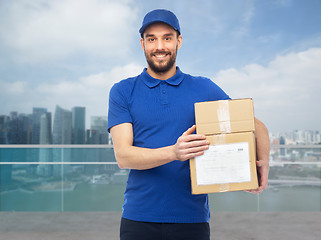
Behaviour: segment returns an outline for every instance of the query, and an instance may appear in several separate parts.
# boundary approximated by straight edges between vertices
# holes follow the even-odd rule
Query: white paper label
[[[195,158],[196,170],[196,175],[197,185],[224,184],[229,183],[233,183],[250,182],[251,180],[250,161],[249,146],[248,142],[240,142],[242,143],[237,143],[217,145],[210,145],[208,150],[201,156]]]

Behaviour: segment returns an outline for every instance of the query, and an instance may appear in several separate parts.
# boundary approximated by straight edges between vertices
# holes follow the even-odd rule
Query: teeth
[[[155,56],[161,58],[166,56],[166,54],[161,54],[163,55],[157,55]]]

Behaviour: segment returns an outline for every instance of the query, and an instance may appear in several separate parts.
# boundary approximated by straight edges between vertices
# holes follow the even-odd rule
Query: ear
[[[179,35],[177,41],[177,49],[181,49],[180,48],[182,45],[182,37],[183,36]]]
[[[140,41],[142,49],[145,50],[144,43],[144,39],[142,38],[141,37]]]

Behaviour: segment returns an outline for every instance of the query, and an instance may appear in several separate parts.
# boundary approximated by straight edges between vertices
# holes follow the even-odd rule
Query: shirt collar
[[[151,77],[147,72],[147,68],[144,69],[141,75],[142,75],[144,83],[150,88],[156,87],[160,82],[164,81],[168,84],[175,86],[177,86],[183,81],[184,77],[184,75],[179,68],[180,67],[176,67],[177,71],[175,75],[172,77],[166,80],[161,80]]]

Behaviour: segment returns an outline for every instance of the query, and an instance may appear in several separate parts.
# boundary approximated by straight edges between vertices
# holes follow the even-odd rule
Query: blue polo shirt
[[[158,148],[175,144],[178,138],[190,127],[195,123],[194,106],[196,102],[230,99],[226,93],[208,78],[192,76],[184,73],[177,67],[177,73],[171,78],[167,80],[161,80],[153,78],[147,73],[146,69],[138,76],[120,81],[112,87],[109,97],[108,130],[113,126],[123,123],[132,123],[134,138],[133,146],[148,148]],[[210,216],[207,194],[191,195],[191,186],[189,161],[174,161],[158,167],[146,170],[130,170],[124,197],[123,212],[123,217],[131,220],[153,222],[186,223],[208,222]]]

